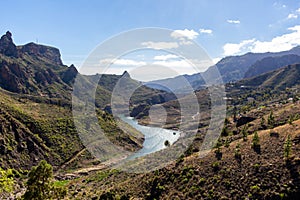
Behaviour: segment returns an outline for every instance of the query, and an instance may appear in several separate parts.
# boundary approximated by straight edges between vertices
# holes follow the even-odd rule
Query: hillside
[[[156,171],[145,174],[128,174],[114,170],[105,170],[97,172],[93,172],[88,176],[69,182],[68,185],[71,195],[81,199],[102,198],[109,196],[113,198],[169,199],[239,199],[243,198],[256,199],[297,199],[300,190],[299,186],[300,180],[299,176],[300,168],[299,155],[300,145],[299,140],[300,128],[300,119],[289,124],[285,124],[277,126],[275,128],[258,131],[260,150],[259,152],[252,148],[253,130],[247,130],[247,136],[243,137],[241,128],[239,133],[230,134],[221,138],[220,157],[216,155],[217,148],[212,150],[206,157],[200,158],[201,152],[194,153],[187,157],[179,159],[175,162],[167,167]],[[300,110],[299,103],[295,105],[290,104],[278,109],[273,108],[276,122],[280,117],[287,116],[281,113],[289,113],[290,110]],[[291,154],[288,158],[284,157],[285,145],[289,134],[292,143]],[[249,127],[255,127],[260,128],[260,119],[247,124]],[[235,128],[235,123],[230,120],[230,124]],[[265,111],[264,117],[267,117],[268,110]],[[230,127],[229,132],[234,131]]]
[[[258,88],[262,88],[281,89],[290,88],[290,87],[298,85],[300,82],[299,78],[300,76],[300,64],[295,64],[293,65],[289,65],[281,68],[277,70],[266,73],[250,78],[239,81],[237,84],[241,86],[249,88],[249,87]]]
[[[300,56],[291,54],[292,55],[288,55],[276,57],[267,57],[258,61],[252,65],[249,69],[245,74],[245,78],[249,78],[252,77],[269,72],[288,65],[300,63]]]
[[[60,53],[57,48],[31,43],[19,46],[13,44],[12,33],[8,32],[0,38],[0,111],[1,126],[0,139],[0,151],[1,167],[7,168],[24,169],[29,169],[38,163],[41,159],[45,159],[53,165],[58,168],[64,163],[71,159],[84,149],[76,129],[73,121],[71,95],[74,81],[78,73],[74,65],[69,67],[63,64],[60,58]],[[95,102],[97,111],[97,115],[100,125],[105,131],[111,141],[129,151],[135,151],[141,148],[143,140],[142,135],[134,129],[130,129],[126,132],[118,127],[109,113],[101,111],[101,109],[108,108],[114,86],[122,76],[118,75],[104,75],[100,77],[99,75],[91,76],[81,75],[88,84],[97,84],[96,98]],[[131,105],[133,107],[139,103],[152,104],[161,103],[169,99],[175,97],[165,92],[152,89],[142,86],[137,89],[132,98]],[[87,152],[83,152],[81,156],[81,160],[92,159],[91,155]],[[139,82],[135,81],[128,76],[128,80],[134,86],[140,86]],[[74,167],[81,164],[80,161],[70,164]]]
[[[13,92],[33,95],[38,96],[45,96],[53,98],[59,98],[70,99],[70,95],[71,89],[70,80],[77,75],[77,70],[74,69],[74,66],[68,67],[62,64],[59,50],[55,48],[31,43],[21,46],[16,46],[13,42],[11,33],[8,32],[0,38],[0,44],[1,48],[0,59],[0,86],[4,89]],[[75,71],[72,73],[69,71]]]
[[[201,152],[201,145],[208,130],[211,117],[211,100],[209,87],[194,91],[200,108],[198,113],[200,121],[191,113],[181,116],[181,106],[185,105],[193,109],[192,94],[182,95],[178,100],[172,93],[148,87],[133,79],[126,71],[121,75],[82,75],[78,73],[75,66],[66,66],[61,62],[59,50],[55,48],[31,43],[17,47],[13,42],[11,33],[7,32],[0,40],[0,151],[1,169],[13,168],[17,179],[14,194],[23,192],[27,171],[44,158],[55,168],[55,184],[68,187],[68,199],[275,199],[298,199],[300,188],[300,164],[299,160],[300,142],[299,88],[300,64],[293,64],[277,69],[283,63],[297,60],[299,56],[289,55],[285,57],[285,52],[273,54],[280,57],[257,59],[263,55],[274,55],[270,53],[253,55],[249,54],[238,57],[225,58],[219,68],[225,71],[233,62],[236,67],[248,65],[250,61],[254,63],[253,67],[259,67],[269,63],[267,70],[276,69],[253,77],[226,84],[227,114],[220,137],[214,148],[208,152]],[[83,81],[79,84],[80,90],[72,98],[81,97],[85,104],[91,103],[95,105],[97,123],[83,123],[84,127],[76,127],[80,129],[98,128],[99,124],[109,141],[127,151],[135,152],[142,148],[144,138],[142,134],[117,118],[112,116],[111,98],[121,84],[114,106],[121,112],[128,108],[127,101],[129,102],[130,115],[138,119],[141,124],[167,128],[177,130],[182,120],[186,120],[188,127],[196,127],[197,133],[194,140],[182,155],[161,169],[142,174],[132,174],[121,171],[108,169],[113,160],[96,160],[82,144],[75,125],[72,109],[71,95],[76,77]],[[166,111],[167,122],[162,124],[160,115],[150,119],[150,112],[161,111],[162,107]],[[90,145],[102,152],[101,139],[97,140],[90,136]],[[196,85],[202,81],[196,75],[189,76]],[[128,100],[124,88],[134,91]],[[95,102],[92,95],[90,88],[96,88]],[[87,116],[85,111],[75,119]],[[177,143],[184,146],[184,142],[179,139]],[[232,77],[232,73],[228,72],[228,77]],[[209,153],[202,158],[203,153]]]
[[[297,46],[288,51],[285,51],[273,53],[268,52],[266,53],[247,53],[243,55],[237,56],[229,56],[222,59],[215,65],[219,71],[223,82],[226,83],[240,80],[244,78],[253,76],[277,69],[286,65],[292,64],[299,63],[300,50],[300,46]],[[203,77],[210,77],[210,74],[214,71],[212,66],[204,72],[191,75],[184,75],[173,78],[166,79],[154,81],[147,83],[148,86],[154,88],[165,89],[158,85],[165,85],[172,89],[172,91],[177,91],[184,92],[186,89],[179,84],[182,79],[186,79],[195,90],[203,88],[206,84]]]

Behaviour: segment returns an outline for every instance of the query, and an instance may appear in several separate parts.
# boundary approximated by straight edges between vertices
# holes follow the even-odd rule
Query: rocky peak
[[[122,77],[130,78],[130,74],[126,71],[124,71],[122,75]]]
[[[32,42],[20,47],[22,53],[27,53],[27,54],[39,57],[45,58],[50,62],[56,65],[62,65],[61,56],[60,51],[56,48],[43,45],[39,45]]]
[[[7,30],[6,34],[1,37],[0,42],[0,53],[3,54],[7,56],[14,57],[18,57],[18,53],[16,45],[14,44],[12,38],[12,34],[8,31]]]
[[[75,66],[73,64],[69,67],[68,68],[64,73],[63,72],[62,79],[63,81],[68,84],[73,83],[73,82],[76,77],[77,76],[78,72]]]

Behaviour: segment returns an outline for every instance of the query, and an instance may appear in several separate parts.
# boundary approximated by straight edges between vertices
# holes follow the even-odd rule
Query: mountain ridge
[[[167,86],[171,91],[175,91],[182,92],[186,91],[186,89],[181,87],[178,81],[183,78],[187,80],[190,84],[193,89],[196,90],[206,87],[205,81],[203,77],[210,77],[211,74],[214,73],[216,67],[220,73],[220,77],[222,82],[226,83],[240,80],[245,77],[245,75],[249,76],[250,72],[247,71],[252,70],[250,67],[260,60],[269,57],[281,57],[285,56],[290,55],[300,56],[300,46],[297,46],[287,51],[277,52],[255,53],[250,52],[243,55],[234,56],[230,56],[223,58],[215,65],[210,67],[204,72],[194,74],[190,75],[182,75],[172,78],[153,81],[146,83],[149,87],[160,89],[165,89],[159,85]],[[295,63],[284,62],[282,66],[289,64],[293,64]]]

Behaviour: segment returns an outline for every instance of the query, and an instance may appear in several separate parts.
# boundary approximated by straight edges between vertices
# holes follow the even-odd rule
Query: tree
[[[258,153],[260,153],[260,144],[259,137],[257,132],[256,130],[253,136],[252,143],[252,148]]]
[[[266,128],[265,122],[265,118],[262,116],[260,124],[261,128],[264,129]]]
[[[49,164],[44,160],[42,160],[39,164],[38,166],[32,167],[32,168],[28,176],[27,187],[25,194],[23,195],[23,199],[26,200],[32,200],[51,199],[63,199],[67,192],[65,188],[54,186],[53,179],[53,170],[51,165]]]
[[[234,153],[235,158],[239,161],[241,161],[241,157],[242,159],[241,155],[240,144],[237,144],[235,150],[234,151],[235,155]]]
[[[247,130],[248,128],[247,124],[245,125],[244,126],[242,130],[243,140],[243,141],[247,141],[248,134]]]
[[[269,128],[274,128],[275,123],[275,119],[273,115],[273,112],[271,111],[268,117],[268,121],[267,122],[269,126]]]
[[[222,157],[222,154],[221,149],[222,143],[220,139],[218,139],[216,144],[214,148],[216,148],[215,153],[215,154],[218,160],[219,158],[219,161]]]
[[[224,127],[223,127],[221,132],[221,136],[225,137],[229,135],[229,132],[225,124]]]
[[[289,158],[291,153],[292,143],[290,137],[290,136],[289,134],[285,142],[284,147],[284,157],[288,159]]]
[[[7,192],[12,192],[14,183],[13,174],[12,170],[11,169],[5,170],[0,167],[0,193]]]
[[[164,143],[164,144],[166,147],[170,147],[171,144],[170,143],[167,139]]]

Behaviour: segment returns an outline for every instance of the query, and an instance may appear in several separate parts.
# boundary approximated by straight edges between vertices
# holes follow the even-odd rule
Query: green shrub
[[[0,166],[0,193],[5,192],[11,192],[13,191],[14,181],[13,171],[11,169],[5,170],[3,170]]]

